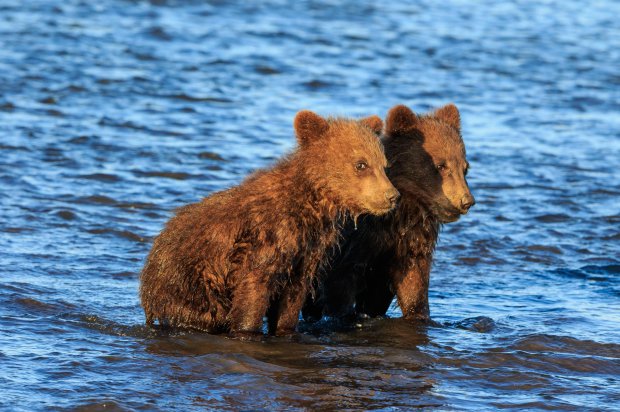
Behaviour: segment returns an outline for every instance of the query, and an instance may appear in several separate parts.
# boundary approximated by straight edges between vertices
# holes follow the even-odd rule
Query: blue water
[[[386,409],[487,410],[491,409],[614,410],[620,406],[620,113],[620,4],[616,2],[449,1],[400,4],[359,1],[263,2],[260,6],[243,2],[154,1],[0,0],[0,390],[1,410],[287,410]],[[175,208],[238,182],[250,171],[268,164],[293,147],[292,118],[300,108],[345,116],[384,115],[391,106],[402,102],[420,113],[451,101],[460,108],[470,167],[469,182],[478,204],[462,220],[444,227],[437,250],[430,291],[431,316],[443,327],[407,324],[394,305],[388,319],[373,319],[350,329],[324,322],[317,326],[301,325],[302,334],[295,339],[269,338],[264,342],[246,343],[198,333],[167,334],[147,329],[137,296],[138,276],[151,242]]]

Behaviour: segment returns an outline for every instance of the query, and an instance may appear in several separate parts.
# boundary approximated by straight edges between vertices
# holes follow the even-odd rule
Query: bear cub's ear
[[[389,110],[386,121],[386,133],[392,135],[401,134],[405,133],[414,128],[415,128],[419,121],[418,117],[411,109],[404,105],[398,105]]]
[[[457,107],[453,104],[448,104],[434,111],[433,115],[437,118],[445,122],[456,129],[460,131],[460,115]]]
[[[294,127],[298,142],[302,146],[323,135],[328,131],[329,125],[326,120],[314,112],[307,110],[303,110],[298,112],[294,120]]]
[[[381,118],[379,116],[375,115],[371,115],[371,116],[366,117],[359,120],[359,123],[371,129],[371,131],[377,135],[380,135],[382,131],[383,127],[383,122]]]

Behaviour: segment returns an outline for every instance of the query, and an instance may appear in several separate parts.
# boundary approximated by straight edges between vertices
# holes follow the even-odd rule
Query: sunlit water
[[[427,1],[410,6],[392,2],[273,2],[259,6],[199,1],[2,1],[0,8],[0,408],[8,410],[69,410],[332,409],[407,409],[421,407],[455,410],[521,409],[612,410],[620,404],[620,45],[619,3],[610,1],[569,4],[565,2]],[[264,342],[246,343],[203,334],[166,335],[146,328],[137,297],[138,274],[151,242],[175,208],[240,181],[250,170],[267,165],[293,146],[292,119],[298,109],[353,116],[384,113],[399,102],[421,111],[452,101],[460,107],[471,170],[469,182],[478,203],[460,222],[445,226],[437,250],[430,291],[432,317],[443,326],[427,327],[401,321],[395,306],[387,319],[374,319],[350,330],[334,324],[300,325],[303,332],[297,339],[269,338]]]

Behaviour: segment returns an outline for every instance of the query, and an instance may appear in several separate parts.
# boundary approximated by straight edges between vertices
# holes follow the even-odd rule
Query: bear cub
[[[385,131],[382,139],[389,164],[388,176],[402,196],[398,206],[391,212],[383,216],[364,216],[355,229],[348,225],[342,246],[331,258],[331,268],[317,289],[317,295],[308,297],[303,312],[305,320],[319,320],[323,315],[341,318],[385,315],[395,295],[405,319],[430,321],[428,294],[432,258],[441,224],[458,220],[475,203],[466,179],[469,165],[460,131],[460,115],[456,106],[449,104],[429,114],[419,116],[404,105],[394,106],[387,115]]]
[[[212,194],[201,201],[180,208],[155,240],[141,275],[140,296],[148,325],[157,321],[161,326],[199,329],[212,333],[227,332],[234,336],[251,338],[262,333],[263,317],[268,316],[269,333],[286,334],[295,330],[302,305],[316,275],[339,240],[340,227],[345,218],[366,213],[381,215],[393,209],[399,194],[385,174],[387,163],[378,135],[383,127],[381,119],[375,115],[358,121],[339,118],[324,118],[310,111],[301,111],[295,117],[294,126],[299,146],[271,168],[255,172],[238,186]]]

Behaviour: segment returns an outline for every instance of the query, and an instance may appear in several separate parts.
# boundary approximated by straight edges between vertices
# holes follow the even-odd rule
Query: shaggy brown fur
[[[338,242],[339,225],[346,214],[357,216],[362,213],[383,214],[392,208],[399,194],[385,175],[386,160],[378,137],[383,123],[377,116],[357,121],[342,119],[325,119],[309,111],[297,113],[294,123],[299,146],[295,151],[278,162],[273,168],[256,172],[238,186],[211,195],[200,202],[181,207],[156,239],[141,275],[140,297],[148,325],[158,321],[162,326],[187,327],[213,332],[230,331],[232,335],[245,336],[261,333],[263,321],[270,305],[269,316],[270,332],[286,333],[295,329],[300,310],[312,280],[325,260],[325,255]]]
[[[418,116],[405,106],[401,105],[391,109],[388,114],[383,142],[389,163],[388,176],[402,195],[399,205],[390,213],[382,217],[366,216],[359,222],[357,230],[350,225],[346,228],[345,240],[340,251],[332,259],[333,264],[315,300],[309,297],[303,311],[305,319],[319,319],[324,315],[339,317],[358,315],[378,316],[385,314],[395,294],[404,317],[408,319],[429,320],[428,290],[432,257],[441,223],[454,222],[475,203],[465,179],[468,167],[464,146],[460,133],[460,119],[458,109],[453,105],[447,105],[430,114]]]

